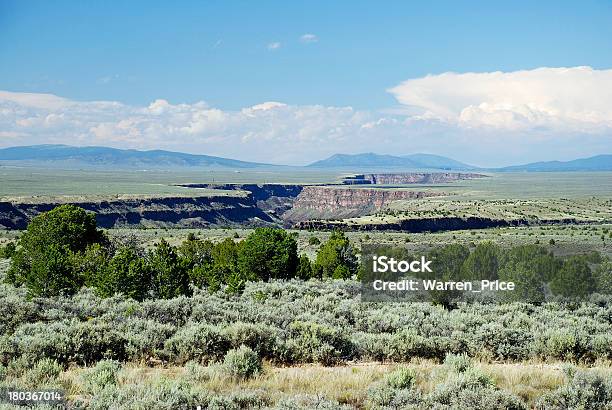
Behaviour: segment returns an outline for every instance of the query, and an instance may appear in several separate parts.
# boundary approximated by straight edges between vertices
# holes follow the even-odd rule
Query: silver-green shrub
[[[591,371],[576,371],[568,384],[546,394],[539,399],[537,403],[537,408],[544,410],[567,410],[590,409],[607,409],[612,408],[612,381],[602,376]]]
[[[458,373],[462,373],[466,371],[474,365],[471,358],[464,354],[459,355],[451,354],[447,354],[444,360],[444,365],[451,371]]]
[[[401,367],[386,375],[385,379],[385,383],[390,387],[394,389],[406,389],[411,388],[414,384],[416,378],[416,374],[414,370],[406,367]]]
[[[56,381],[62,370],[62,367],[54,360],[48,358],[44,358],[39,361],[31,368],[25,371],[23,378],[26,386],[32,388],[38,388],[49,385]]]
[[[248,347],[242,346],[237,349],[232,349],[227,352],[223,361],[223,369],[228,376],[239,380],[245,380],[257,375],[263,371],[262,362],[258,354]]]
[[[165,349],[171,359],[177,362],[182,363],[191,360],[196,360],[205,363],[223,358],[229,347],[229,341],[222,333],[220,327],[206,324],[199,324],[189,323],[164,343]]]
[[[93,394],[97,393],[108,386],[116,386],[118,379],[118,374],[121,369],[121,364],[115,361],[109,360],[101,360],[93,367],[84,371],[82,375],[83,384],[86,392]]]

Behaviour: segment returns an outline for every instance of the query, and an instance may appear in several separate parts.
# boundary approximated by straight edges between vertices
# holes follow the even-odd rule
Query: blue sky
[[[406,81],[449,72],[464,73],[514,72],[549,67],[589,67],[599,73],[612,68],[612,1],[518,1],[506,2],[476,1],[388,2],[360,1],[212,1],[176,2],[132,1],[124,2],[0,0],[0,89],[12,93],[49,93],[75,102],[113,101],[133,107],[147,107],[158,99],[173,105],[205,102],[207,106],[230,113],[273,100],[294,107],[349,107],[376,122],[386,115],[411,112],[415,100],[389,91]],[[177,138],[171,148],[222,154],[225,146],[219,142],[224,131],[244,140],[254,131],[244,124],[238,129],[224,129],[199,135],[201,142],[197,144]],[[380,134],[381,147],[362,150],[373,151],[401,150],[414,153],[413,147],[430,152],[440,147],[440,140],[427,144],[385,142],[388,134],[399,135],[405,130],[392,129]],[[5,146],[22,142],[60,141],[60,131],[46,132],[17,130],[5,131],[10,138],[0,141]],[[563,158],[599,152],[610,147],[610,136],[606,134],[584,149],[573,150],[567,141],[549,153]],[[144,137],[137,139],[108,139],[108,145],[149,148],[160,144]],[[503,142],[477,154],[466,152],[463,159],[473,160],[485,154],[495,163],[503,159],[490,157],[503,146]],[[427,130],[419,140],[436,133],[452,137],[453,129],[439,129],[440,124],[426,124]],[[268,159],[246,147],[228,154],[260,160]],[[346,146],[345,142],[311,152],[309,160]],[[271,133],[277,135],[284,128],[299,133],[299,125],[281,125]],[[297,160],[297,154],[282,150],[278,159]],[[105,140],[83,137],[74,144],[101,143]],[[533,150],[537,147],[516,151],[517,160]],[[452,83],[445,96],[446,102],[453,100]],[[339,124],[330,124],[323,132],[330,133]],[[577,132],[568,128],[550,133]],[[535,133],[542,132],[538,122]],[[464,128],[454,134],[466,134]]]

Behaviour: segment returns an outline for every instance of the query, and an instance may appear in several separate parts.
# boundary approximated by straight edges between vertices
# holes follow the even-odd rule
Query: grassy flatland
[[[310,170],[304,171],[294,171],[290,168],[283,172],[265,169],[221,170],[208,168],[181,170],[120,170],[116,171],[44,169],[25,167],[12,167],[0,166],[0,196],[25,196],[42,195],[46,196],[67,195],[106,195],[127,194],[144,195],[180,194],[195,195],[194,189],[178,187],[172,184],[188,183],[327,183],[336,181],[339,176],[335,172]]]
[[[4,166],[0,165],[0,197],[5,196],[60,195],[171,194],[182,193],[189,189],[173,186],[179,183],[286,183],[290,184],[311,183],[336,183],[346,174],[340,171],[296,168],[272,169],[248,169],[234,170],[206,168],[158,170],[100,170],[92,169],[72,170],[68,169]],[[411,189],[430,188],[452,193],[474,199],[567,198],[598,196],[610,196],[612,191],[612,172],[559,172],[555,173],[486,173],[491,177],[471,180],[463,180],[438,186],[426,185],[409,185]]]
[[[221,196],[242,197],[248,195],[247,191],[237,190],[221,190],[213,189],[199,188],[188,193],[184,191],[175,193],[149,194],[102,194],[80,195],[45,195],[41,196],[37,195],[31,196],[0,196],[0,201],[4,201],[16,203],[26,203],[30,204],[43,203],[59,203],[57,204],[68,203],[99,202],[104,201],[125,201],[137,199],[141,200],[146,199],[172,198],[183,197],[187,198],[202,197],[216,197]]]
[[[452,184],[446,184],[442,190],[459,194],[467,198],[478,199],[522,199],[545,198],[567,198],[612,197],[612,172],[549,172],[529,173],[524,172],[520,173],[487,173],[491,177],[471,180],[462,180]]]
[[[359,224],[368,223],[382,223],[395,222],[405,219],[416,219],[442,217],[477,217],[507,220],[549,221],[574,220],[578,222],[612,222],[612,198],[602,198],[598,197],[569,199],[565,198],[557,199],[483,199],[479,200],[471,199],[456,199],[450,196],[444,198],[432,197],[415,200],[408,200],[394,201],[385,209],[373,215],[347,219],[345,221]]]

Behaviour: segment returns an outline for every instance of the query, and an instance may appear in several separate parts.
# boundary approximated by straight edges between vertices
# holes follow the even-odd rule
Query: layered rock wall
[[[410,173],[367,174],[357,175],[344,178],[342,182],[348,185],[373,184],[395,185],[412,184],[430,184],[454,182],[461,180],[480,178],[486,177],[486,175],[474,173],[463,173],[447,172],[425,173],[412,172]]]
[[[351,189],[342,187],[318,186],[305,186],[294,202],[292,208],[283,214],[282,218],[287,221],[294,222],[309,219],[339,219],[365,215],[380,210],[393,201],[415,199],[433,196],[446,195],[442,192],[424,191],[416,191],[388,189],[371,189],[367,188],[357,189]]]

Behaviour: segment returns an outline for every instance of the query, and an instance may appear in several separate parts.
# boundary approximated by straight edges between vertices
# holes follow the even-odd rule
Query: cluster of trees
[[[548,294],[569,298],[581,298],[593,293],[612,294],[612,265],[595,252],[587,255],[575,255],[563,258],[557,256],[540,245],[522,245],[503,249],[491,241],[480,242],[472,251],[463,244],[452,244],[435,250],[429,255],[433,261],[433,278],[454,281],[468,281],[495,280],[515,282],[517,291],[505,294],[512,301],[524,301],[534,303],[542,303]],[[444,304],[455,296],[450,292],[435,296]]]
[[[282,229],[258,228],[241,242],[228,238],[218,243],[200,239],[192,234],[178,246],[173,246],[163,239],[147,252],[135,243],[120,243],[110,240],[96,225],[95,215],[73,205],[62,205],[33,219],[17,243],[2,247],[3,256],[12,258],[6,281],[18,286],[25,285],[32,296],[70,295],[84,286],[95,288],[100,296],[106,297],[120,293],[137,300],[149,298],[169,298],[191,294],[193,285],[198,288],[206,287],[212,292],[224,287],[229,293],[239,291],[247,281],[267,281],[271,279],[350,278],[358,272],[357,257],[347,237],[342,232],[333,232],[327,241],[320,245],[314,263],[305,255],[298,255],[296,236]],[[559,258],[539,245],[524,245],[503,249],[488,240],[472,248],[459,244],[452,244],[432,250],[428,256],[432,261],[433,273],[423,274],[424,278],[448,281],[478,281],[484,279],[516,282],[517,291],[505,295],[511,301],[543,302],[549,294],[573,298],[583,297],[594,292],[612,294],[612,270],[610,261],[603,260],[599,254],[581,255]],[[434,292],[431,297],[436,302],[450,307],[460,294],[446,291]],[[403,249],[385,249],[400,259],[413,259]]]
[[[227,284],[227,291],[237,291],[248,281],[300,278],[349,278],[357,272],[357,258],[345,234],[336,231],[320,248],[314,263],[305,255],[298,255],[295,236],[281,229],[269,228],[258,228],[245,239],[237,243],[229,238],[217,244],[207,240],[201,240],[192,234],[177,248],[163,239],[151,250],[145,251],[133,243],[119,244],[112,242],[96,225],[95,215],[71,205],[62,205],[33,219],[11,254],[12,260],[6,279],[14,285],[25,285],[32,296],[50,296],[74,293],[83,286],[94,287],[101,296],[111,296],[119,292],[139,301],[148,298],[170,298],[191,293],[191,285],[209,288],[212,292]]]

